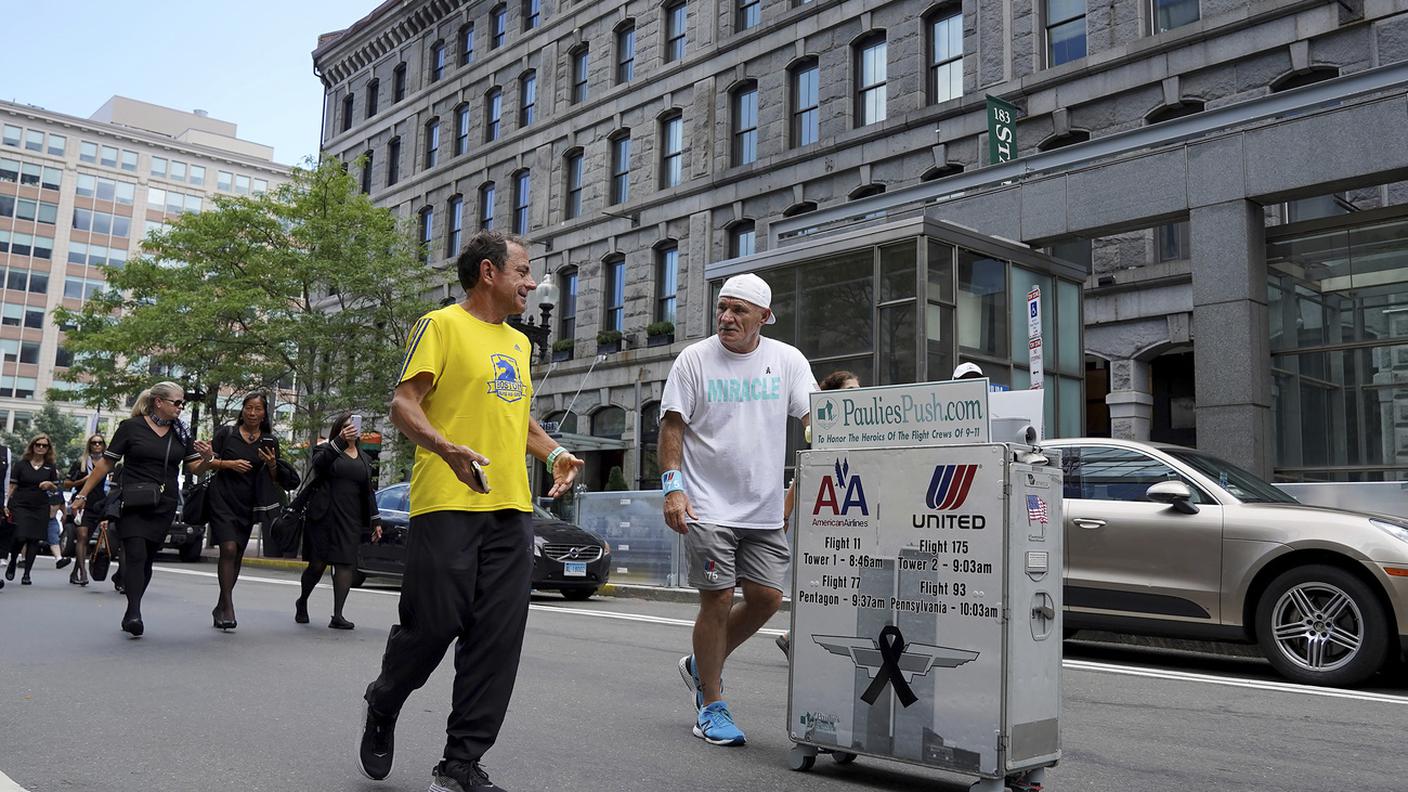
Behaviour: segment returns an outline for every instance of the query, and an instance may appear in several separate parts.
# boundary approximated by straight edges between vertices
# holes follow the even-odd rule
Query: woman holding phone
[[[31,571],[38,548],[38,542],[45,541],[52,516],[50,493],[58,493],[61,480],[55,461],[55,454],[49,436],[41,434],[32,438],[24,454],[13,463],[10,473],[9,490],[7,501],[9,515],[16,525],[15,541],[5,575],[7,580],[13,580],[18,555],[23,551],[23,585],[31,585]]]
[[[343,413],[332,424],[329,441],[318,446],[313,452],[310,486],[315,488],[308,500],[304,538],[304,555],[307,565],[301,579],[301,595],[296,602],[295,620],[299,623],[309,623],[308,599],[330,563],[333,567],[334,610],[329,629],[354,630],[354,623],[343,618],[343,609],[356,569],[357,552],[363,535],[369,531],[373,541],[379,541],[381,533],[380,519],[375,500],[375,489],[369,462],[358,446],[361,433],[361,415]]]
[[[211,444],[216,457],[212,464],[215,473],[208,490],[208,523],[212,540],[219,548],[218,576],[220,597],[212,612],[213,628],[225,630],[235,629],[237,624],[232,594],[241,569],[243,556],[255,523],[269,526],[280,507],[282,491],[296,484],[280,478],[279,447],[270,423],[267,397],[262,393],[251,393],[243,399],[239,421],[233,426],[225,426],[217,430]]]

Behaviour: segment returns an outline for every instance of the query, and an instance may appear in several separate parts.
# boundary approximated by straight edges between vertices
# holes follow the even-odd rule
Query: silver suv
[[[1065,623],[1068,630],[1089,628],[1200,639],[1255,641],[1275,669],[1292,680],[1321,685],[1355,685],[1408,651],[1408,518],[1307,506],[1248,472],[1208,454],[1188,448],[1099,438],[1050,440],[1046,446],[1061,449],[1065,481]]]

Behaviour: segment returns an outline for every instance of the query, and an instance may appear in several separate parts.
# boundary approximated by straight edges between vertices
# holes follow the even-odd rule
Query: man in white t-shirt
[[[697,713],[693,733],[713,745],[742,745],[745,740],[722,696],[722,671],[726,657],[767,622],[780,606],[791,550],[784,532],[783,484],[788,416],[807,419],[810,392],[817,389],[808,361],[795,347],[761,336],[761,326],[777,321],[770,310],[771,288],[755,274],[730,277],[721,290],[717,307],[717,334],[687,347],[676,359],[667,380],[661,404],[659,448],[667,525],[684,536],[690,567],[690,584],[699,590],[701,607],[693,631],[693,653],[680,659],[679,670],[692,695]],[[743,603],[733,604],[734,587],[742,587]]]

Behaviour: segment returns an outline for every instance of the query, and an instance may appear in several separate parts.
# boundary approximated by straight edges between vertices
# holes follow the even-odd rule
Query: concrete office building
[[[539,369],[537,416],[557,422],[591,456],[594,487],[619,463],[631,481],[652,486],[655,409],[673,355],[711,330],[711,292],[729,273],[757,268],[779,290],[782,331],[824,372],[845,366],[879,383],[899,372],[928,380],[948,376],[923,346],[982,364],[992,379],[1022,388],[1028,376],[1011,310],[1017,270],[1000,283],[965,275],[960,252],[953,305],[977,311],[973,320],[945,320],[943,302],[921,310],[913,365],[889,365],[911,349],[882,338],[887,285],[883,255],[852,266],[782,260],[789,246],[846,246],[856,233],[921,215],[1053,253],[1083,268],[1083,297],[1054,311],[1085,321],[1082,355],[1047,358],[1048,427],[1194,444],[1263,473],[1294,479],[1402,479],[1408,468],[1408,346],[1394,343],[1408,333],[1408,270],[1402,267],[1408,174],[1408,4],[1384,0],[680,0],[591,3],[560,0],[422,0],[384,3],[350,28],[321,37],[312,58],[326,86],[323,149],[350,162],[365,156],[362,183],[375,201],[410,217],[437,260],[447,263],[467,230],[489,225],[529,234],[564,293],[554,315],[553,338],[573,339],[572,360]],[[1016,160],[990,165],[985,93],[1018,107]],[[626,348],[596,363],[601,330],[622,332]],[[660,319],[674,321],[674,343],[653,347],[645,330]]]
[[[33,106],[0,101],[0,266],[4,272],[3,304],[0,308],[0,426],[22,432],[51,389],[72,387],[55,376],[72,361],[63,344],[63,331],[47,317],[58,306],[76,309],[105,283],[101,264],[119,265],[140,254],[142,238],[184,212],[202,211],[214,196],[260,193],[287,180],[290,169],[272,162],[272,148],[237,138],[236,124],[212,118],[202,111],[184,112],[115,95],[89,118],[74,117]],[[92,413],[78,404],[68,404],[65,411],[84,417]]]

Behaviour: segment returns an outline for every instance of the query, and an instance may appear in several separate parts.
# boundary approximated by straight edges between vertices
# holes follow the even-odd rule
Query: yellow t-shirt
[[[398,384],[428,371],[435,382],[421,404],[434,430],[449,441],[469,447],[491,460],[485,471],[490,487],[489,494],[479,494],[460,481],[440,455],[417,447],[410,486],[410,515],[439,511],[489,511],[507,509],[531,512],[531,495],[524,461],[532,390],[529,368],[533,346],[525,335],[506,324],[485,323],[457,304],[426,313],[413,328]]]

